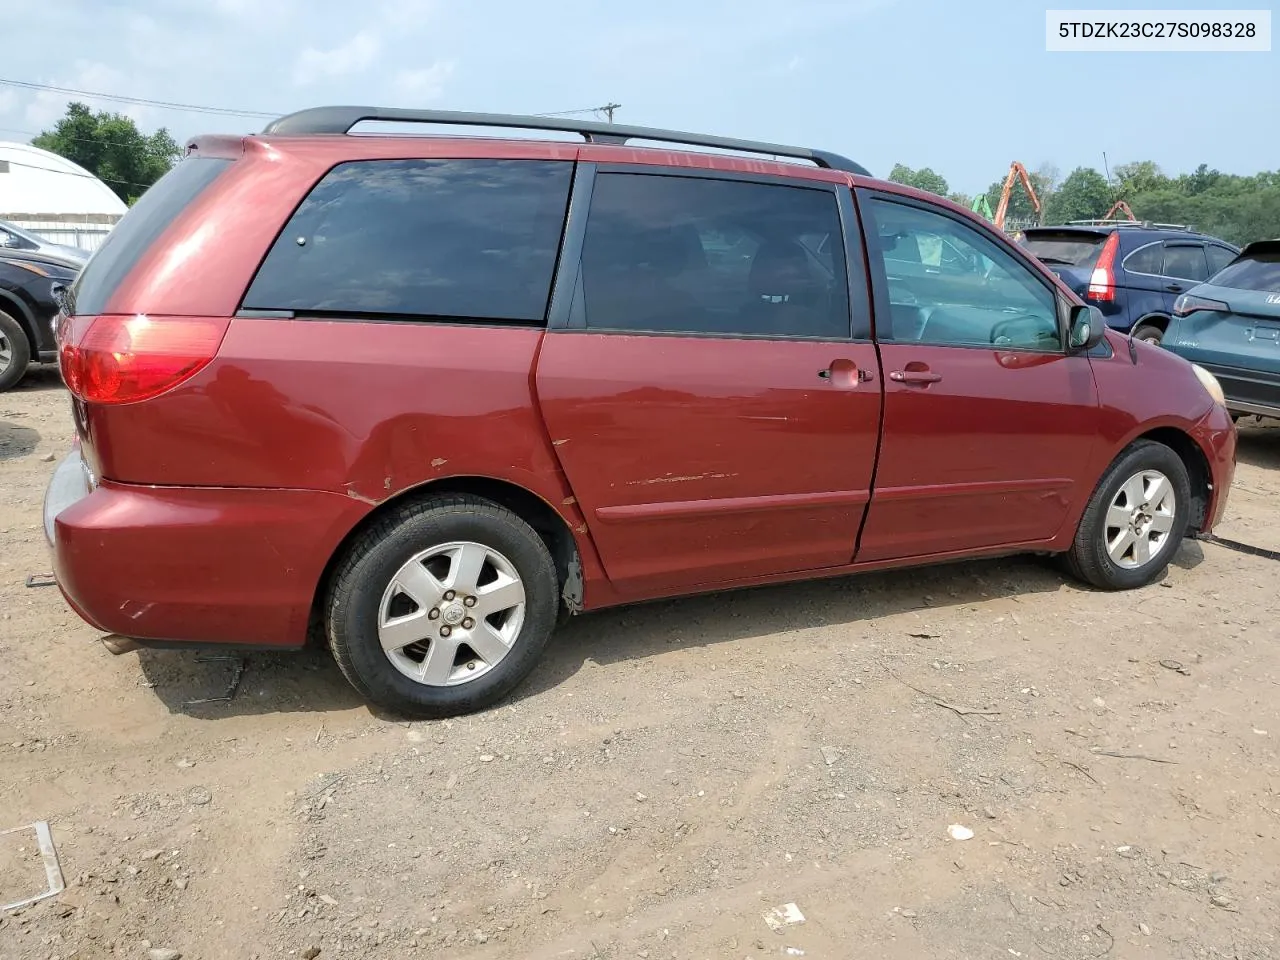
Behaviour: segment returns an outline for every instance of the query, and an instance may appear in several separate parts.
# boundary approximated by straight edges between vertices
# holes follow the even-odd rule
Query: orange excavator
[[[1132,222],[1137,222],[1137,218],[1124,200],[1117,200],[1101,219],[1104,221],[1110,220],[1115,213],[1120,212],[1124,213],[1128,220]]]
[[[1016,179],[1020,180],[1031,202],[1038,222],[1042,215],[1042,205],[1035,191],[1029,175],[1026,169],[1020,162],[1015,160],[1011,163],[1009,172],[1003,185],[1002,191],[993,222],[997,229],[1003,230],[1012,190]]]

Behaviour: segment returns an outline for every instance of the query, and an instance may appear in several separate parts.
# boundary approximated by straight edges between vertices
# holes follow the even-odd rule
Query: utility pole
[[[611,102],[599,108],[599,111],[604,113],[607,119],[607,122],[612,123],[614,118],[614,111],[620,108],[621,104]]]

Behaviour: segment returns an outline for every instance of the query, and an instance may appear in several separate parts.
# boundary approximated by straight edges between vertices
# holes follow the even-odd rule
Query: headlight
[[[1220,383],[1212,373],[1200,366],[1193,364],[1193,369],[1197,378],[1208,393],[1218,405],[1226,406],[1226,398]]]

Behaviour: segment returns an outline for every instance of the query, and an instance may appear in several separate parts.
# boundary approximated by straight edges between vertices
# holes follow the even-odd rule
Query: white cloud
[[[367,29],[359,32],[346,43],[329,50],[322,50],[310,47],[300,53],[295,63],[293,74],[294,83],[301,86],[311,84],[323,79],[349,76],[363,72],[373,63],[382,50],[382,40],[378,32]]]
[[[456,60],[437,61],[429,67],[418,69],[403,69],[397,72],[392,83],[393,95],[400,99],[404,99],[416,103],[441,99],[444,94],[447,83],[455,70]]]

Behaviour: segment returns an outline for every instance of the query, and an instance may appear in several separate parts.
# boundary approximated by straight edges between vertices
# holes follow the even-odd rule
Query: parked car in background
[[[71,259],[34,252],[0,249],[0,392],[11,388],[22,379],[32,362],[54,362],[57,356],[53,333],[53,321],[59,311],[56,291],[66,287],[78,274],[81,265]]]
[[[10,252],[37,253],[50,255],[75,261],[82,265],[89,258],[90,252],[74,246],[52,243],[8,221],[0,220],[0,255]]]
[[[1043,265],[967,209],[924,191],[875,179],[854,162],[822,151],[604,123],[336,106],[283,117],[257,137],[205,137],[126,214],[69,291],[58,344],[79,440],[52,477],[43,513],[58,584],[72,607],[123,652],[143,644],[295,649],[322,635],[347,679],[369,700],[408,716],[449,716],[498,702],[532,670],[560,614],[736,587],[1020,552],[1060,555],[1074,575],[1101,589],[1137,588],[1158,579],[1186,534],[1210,532],[1222,513],[1233,475],[1236,434],[1213,376],[1176,356],[1114,333]],[[466,137],[344,135],[367,120],[577,132],[587,143]],[[667,141],[663,150],[627,145],[627,140]]]
[[[1280,238],[1248,244],[1223,270],[1178,298],[1163,345],[1168,349],[1211,370],[1222,384],[1229,408],[1235,416],[1246,414],[1280,418]]]
[[[1025,229],[1020,244],[1054,271],[1077,295],[1101,310],[1109,326],[1156,345],[1161,342],[1173,313],[1175,298],[1226,266],[1240,250],[1224,241],[1174,225],[1110,221],[1081,221],[1063,225]]]

